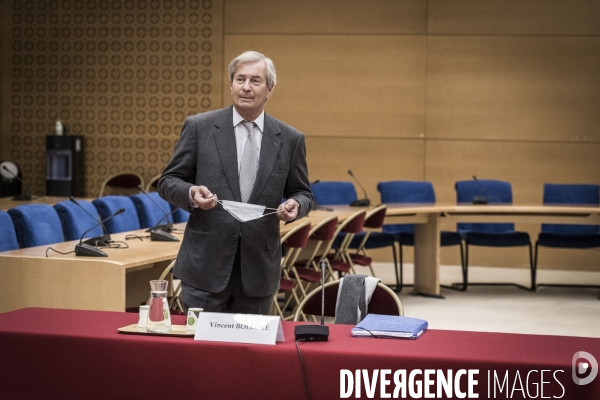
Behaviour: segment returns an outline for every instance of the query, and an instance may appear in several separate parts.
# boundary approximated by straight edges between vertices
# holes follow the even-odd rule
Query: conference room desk
[[[29,308],[0,314],[0,392],[4,399],[140,399],[164,398],[173,399],[273,399],[306,400],[302,369],[292,330],[297,323],[283,322],[285,342],[274,345],[258,345],[195,341],[191,338],[122,334],[117,329],[137,322],[137,314],[109,312]],[[572,358],[576,352],[585,351],[600,359],[600,339],[592,338],[433,330],[426,331],[418,340],[351,338],[350,325],[330,325],[329,342],[300,343],[310,398],[314,400],[340,399],[340,370],[365,370],[371,380],[375,370],[390,369],[386,393],[392,394],[395,387],[393,376],[396,370],[406,370],[407,387],[411,371],[422,370],[415,379],[424,381],[423,370],[432,369],[446,375],[452,370],[451,380],[461,369],[476,370],[474,390],[481,399],[496,398],[527,398],[600,399],[600,376],[586,386],[575,385],[571,373]],[[460,392],[467,392],[467,374],[460,377]],[[173,324],[183,324],[183,316],[173,316]],[[433,385],[428,389],[435,394],[437,385],[433,374]],[[380,385],[376,384],[375,398],[380,398]],[[494,374],[504,389],[494,386]],[[368,398],[363,383],[360,398]],[[492,382],[488,391],[488,372]],[[358,398],[355,391],[350,398]],[[407,389],[406,398],[412,398]]]
[[[79,257],[72,253],[63,255],[48,249],[48,258],[45,253],[49,247],[64,253],[73,251],[78,241],[72,241],[2,252],[0,254],[0,312],[27,307],[42,307],[93,310],[124,311],[127,307],[136,306],[146,301],[149,294],[149,280],[158,278],[170,261],[176,258],[181,242],[163,242],[151,241],[150,238],[125,240],[126,235],[148,236],[144,229],[111,235],[113,241],[121,242],[121,246],[129,248],[103,248],[109,257]],[[180,232],[172,234],[177,237],[183,238],[184,223],[173,225]]]
[[[153,242],[149,238],[125,240],[126,235],[148,236],[144,230],[111,234],[112,241],[125,243],[130,248],[103,248],[109,257],[79,257],[72,254],[61,255],[49,249],[47,258],[46,253],[48,246],[64,253],[73,251],[78,241],[71,241],[29,248],[0,252],[0,313],[27,307],[40,307],[90,310],[123,311],[129,307],[135,307],[147,300],[150,288],[149,281],[158,278],[171,261],[176,258],[180,247],[180,242]],[[282,235],[292,229],[302,221],[281,225]],[[173,225],[179,232],[172,234],[182,240],[185,223]],[[316,210],[309,219],[313,224],[324,218]],[[339,212],[342,217],[347,213]]]
[[[10,197],[0,197],[0,210],[6,211],[10,209],[20,205],[33,204],[44,204],[53,205],[69,199],[69,197],[47,196],[37,196],[31,200],[26,201],[20,200],[12,200],[13,195]],[[90,201],[93,199],[85,199]]]
[[[600,225],[600,206],[556,206],[534,205],[488,205],[438,204],[428,205],[388,204],[385,224],[402,223],[415,223],[414,292],[420,294],[432,296],[440,296],[440,233],[442,229],[442,222],[455,224],[460,222],[471,223],[532,223],[587,224]]]

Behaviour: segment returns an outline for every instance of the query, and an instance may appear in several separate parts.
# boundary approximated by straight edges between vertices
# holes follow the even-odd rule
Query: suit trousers
[[[212,293],[191,286],[181,282],[182,288],[181,299],[182,297],[185,314],[187,314],[188,308],[201,308],[205,311],[210,312],[236,313],[271,315],[273,299],[274,295],[263,297],[250,297],[245,294],[242,284],[240,246],[238,240],[238,245],[233,267],[228,284],[222,292],[218,293]]]

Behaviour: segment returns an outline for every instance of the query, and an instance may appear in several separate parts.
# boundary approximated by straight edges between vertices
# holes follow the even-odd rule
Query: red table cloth
[[[295,323],[283,322],[286,342],[272,346],[194,341],[190,338],[121,334],[116,329],[137,322],[137,314],[109,312],[30,308],[0,314],[0,399],[306,399],[302,368],[293,335]],[[324,343],[300,343],[310,399],[339,399],[348,388],[341,388],[341,370],[347,370],[355,377],[356,370],[365,370],[370,380],[376,371],[391,370],[386,379],[391,380],[382,393],[379,379],[370,397],[363,381],[360,391],[350,392],[350,398],[381,398],[394,393],[394,371],[406,370],[407,375],[417,370],[412,388],[416,391],[421,383],[421,396],[425,398],[424,370],[458,371],[476,369],[474,392],[481,398],[541,398],[541,386],[545,398],[579,399],[600,399],[600,376],[584,386],[575,385],[572,375],[572,360],[575,352],[584,351],[600,360],[600,339],[590,338],[432,330],[426,331],[418,340],[351,338],[350,325],[331,325],[329,341]],[[467,374],[459,379],[459,393],[467,393]],[[173,324],[184,324],[183,317],[173,316]],[[426,389],[436,395],[435,382]],[[456,391],[449,397],[442,396],[432,398],[459,398]],[[406,398],[411,398],[411,392],[406,389]],[[396,393],[402,398],[402,389]]]

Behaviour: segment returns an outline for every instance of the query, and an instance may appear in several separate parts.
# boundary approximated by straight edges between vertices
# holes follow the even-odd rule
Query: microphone
[[[296,325],[294,332],[296,341],[301,340],[308,342],[327,342],[329,334],[329,327],[324,325],[324,315],[325,293],[325,271],[327,267],[327,262],[322,259],[320,266],[322,274],[321,307],[321,325]]]
[[[479,181],[475,175],[473,175],[473,179],[478,185],[480,189],[480,191],[482,195],[480,196],[473,196],[472,200],[472,204],[478,204],[483,205],[488,204],[488,199],[484,188],[480,181]]]
[[[350,203],[350,206],[357,207],[366,207],[370,206],[370,200],[369,200],[365,189],[364,188],[352,173],[352,170],[348,170],[348,173],[354,180],[362,190],[364,195],[364,198],[359,200],[353,201],[355,202]]]
[[[172,223],[168,223],[168,216],[171,215],[164,212],[164,211],[152,198],[143,188],[141,185],[138,185],[138,189],[150,199],[151,201],[165,216],[163,219],[159,220],[159,222],[163,220],[165,218],[167,218],[167,223],[162,225],[157,225],[152,228],[154,229],[159,229],[163,231],[169,232],[172,231]]]
[[[83,243],[83,237],[90,231],[96,227],[100,225],[114,217],[126,211],[123,207],[111,215],[97,224],[92,227],[83,233],[80,239],[80,243],[75,246],[75,252],[76,256],[106,257],[109,257],[105,252],[92,245]]]
[[[179,242],[180,240],[166,231],[159,228],[166,225],[159,225],[161,221],[168,217],[176,212],[180,208],[176,208],[176,209],[167,214],[158,221],[156,225],[151,228],[147,229],[146,232],[150,232],[151,241],[162,241],[175,242]],[[171,226],[173,224],[168,224]]]
[[[25,186],[26,192],[27,193],[22,193],[12,198],[12,200],[29,201],[33,199],[33,197],[31,194],[27,194],[32,192],[30,187],[20,178],[4,165],[2,165],[2,169],[7,172],[16,179],[24,186]]]
[[[96,221],[101,223],[102,228],[103,232],[102,236],[95,237],[88,239],[86,239],[83,243],[91,245],[94,245],[98,247],[107,246],[111,241],[111,236],[107,232],[106,228],[99,218],[98,218],[92,214],[76,201],[72,195],[69,200],[75,204]]]

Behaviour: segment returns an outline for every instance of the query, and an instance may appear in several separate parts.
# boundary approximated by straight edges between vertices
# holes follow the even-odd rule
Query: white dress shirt
[[[241,122],[245,120],[237,111],[233,106],[233,125],[235,134],[238,166],[238,175],[239,173],[245,144],[248,136],[248,132]],[[260,154],[261,144],[264,128],[264,111],[253,121],[248,121],[256,123],[257,130],[255,127],[255,140],[258,150],[260,161]],[[190,207],[197,208],[197,206],[191,196],[192,186],[189,191],[188,200]]]

